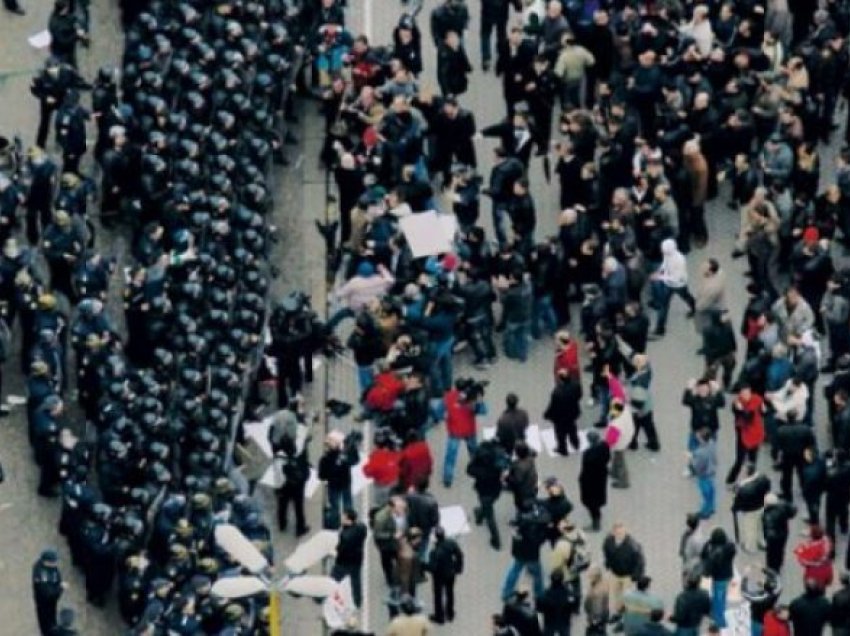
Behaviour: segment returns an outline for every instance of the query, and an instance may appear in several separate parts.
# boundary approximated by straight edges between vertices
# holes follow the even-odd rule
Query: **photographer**
[[[373,493],[374,505],[379,507],[384,505],[388,500],[392,491],[397,487],[399,479],[401,454],[398,448],[397,441],[390,430],[386,428],[379,428],[374,435],[374,448],[363,468],[364,475],[373,480]]]
[[[483,402],[485,383],[469,379],[459,378],[455,384],[455,388],[448,390],[443,399],[446,415],[446,422],[448,437],[443,467],[443,483],[446,488],[451,487],[460,443],[465,441],[470,459],[474,454],[477,448],[477,429],[476,416],[487,413],[486,404]]]

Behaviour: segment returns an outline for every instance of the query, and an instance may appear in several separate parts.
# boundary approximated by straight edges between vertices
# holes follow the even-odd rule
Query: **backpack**
[[[571,548],[570,554],[565,565],[568,570],[573,573],[578,573],[584,571],[590,566],[591,560],[589,548],[583,536],[579,535],[574,539],[565,539],[570,542]]]

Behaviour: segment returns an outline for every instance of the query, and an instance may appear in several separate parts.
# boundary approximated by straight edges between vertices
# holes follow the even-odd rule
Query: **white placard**
[[[453,247],[453,241],[457,224],[454,215],[440,215],[434,211],[410,214],[398,220],[400,227],[411,249],[413,257],[417,258],[435,255],[452,251]]]
[[[361,458],[361,461],[355,466],[351,467],[351,476],[352,480],[351,483],[352,495],[357,496],[365,488],[372,483],[372,479],[366,476],[363,471],[366,462],[364,458]]]
[[[311,467],[310,471],[310,475],[308,480],[305,486],[305,498],[312,498],[314,494],[318,491],[321,482],[318,477],[318,473],[316,469]]]
[[[525,440],[529,447],[533,449],[538,454],[540,454],[542,450],[542,443],[540,426],[536,424],[532,424],[527,427],[525,433]]]
[[[49,47],[52,41],[52,40],[49,30],[44,30],[29,37],[27,41],[33,48],[42,49]]]
[[[471,533],[471,528],[468,521],[466,513],[463,507],[459,505],[441,507],[439,511],[440,521],[440,525],[445,530],[446,536],[452,537]]]
[[[557,444],[554,429],[552,427],[540,430],[541,441],[549,456],[552,457],[561,456],[556,453]],[[575,449],[567,439],[568,450],[572,453],[579,452],[584,452],[589,446],[587,439],[587,432],[584,430],[578,430],[579,448]]]

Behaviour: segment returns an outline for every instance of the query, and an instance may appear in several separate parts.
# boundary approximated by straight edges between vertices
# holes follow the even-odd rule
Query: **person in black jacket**
[[[547,496],[539,501],[549,514],[550,522],[546,532],[550,547],[554,547],[555,543],[561,538],[563,533],[560,528],[562,521],[566,519],[573,509],[573,504],[566,496],[563,485],[554,477],[549,477],[544,482],[544,486]]]
[[[601,509],[607,504],[608,472],[608,467],[611,457],[610,448],[600,437],[596,431],[590,431],[587,437],[589,446],[582,454],[581,470],[579,476],[580,497],[582,504],[586,507],[591,518],[591,524],[584,529],[591,532],[599,532],[601,525]]]
[[[572,617],[578,606],[578,602],[572,587],[565,584],[563,570],[557,569],[550,573],[550,585],[541,597],[536,600],[537,611],[543,614],[544,624],[544,636],[570,636]]]
[[[711,596],[712,604],[711,618],[720,628],[725,628],[727,624],[725,616],[728,586],[733,577],[733,566],[736,553],[736,546],[728,540],[725,531],[721,528],[715,528],[712,532],[709,540],[703,549],[703,573],[712,580]]]
[[[497,51],[502,49],[507,43],[507,25],[509,14],[509,7],[513,0],[481,0],[481,13],[480,36],[482,69],[485,73],[489,70],[491,61],[491,36],[494,30],[496,34]],[[517,7],[520,3],[513,2]]]
[[[567,439],[576,453],[579,448],[578,428],[576,423],[581,414],[580,402],[581,398],[581,386],[571,378],[567,369],[561,369],[558,373],[558,381],[551,394],[549,403],[543,416],[547,420],[552,422],[554,428],[556,443],[556,452],[564,457],[568,455]]]
[[[493,225],[497,240],[500,246],[507,244],[507,237],[505,223],[508,212],[508,204],[512,196],[514,183],[523,176],[524,170],[523,164],[504,147],[498,145],[494,151],[495,156],[493,168],[491,170],[488,188],[483,192],[492,198],[492,209]]]
[[[362,583],[361,572],[364,556],[364,547],[367,536],[367,530],[365,524],[359,522],[357,512],[350,508],[344,511],[342,515],[342,526],[339,533],[339,539],[337,545],[335,562],[330,575],[336,580],[342,581],[346,576],[350,577],[353,600],[356,607],[360,608],[362,600]]]
[[[708,592],[700,587],[700,578],[699,573],[691,573],[686,577],[684,590],[677,595],[674,604],[674,609],[670,619],[684,633],[697,633],[703,621],[711,613],[711,600]]]
[[[339,527],[340,519],[340,509],[352,509],[353,505],[351,489],[351,468],[359,462],[359,451],[353,438],[345,438],[340,431],[331,431],[326,438],[325,451],[320,459],[318,467],[318,478],[327,484],[327,506],[324,525],[326,529],[335,529]]]
[[[457,32],[449,29],[438,48],[437,55],[437,72],[438,84],[444,96],[455,95],[461,95],[468,90],[468,74],[472,72],[472,67]]]
[[[522,501],[517,517],[512,523],[514,527],[511,549],[512,562],[506,574],[501,593],[502,600],[507,603],[515,593],[515,589],[523,570],[527,570],[532,578],[535,599],[540,598],[544,593],[543,575],[540,557],[540,549],[546,538],[546,534],[550,518],[546,509],[535,500],[526,499]]]
[[[473,364],[478,368],[482,368],[487,364],[495,363],[496,353],[493,337],[493,317],[492,304],[496,297],[489,280],[486,271],[469,266],[463,267],[458,273],[458,279],[459,285],[456,290],[456,294],[464,301],[464,318],[463,323],[466,328],[466,339],[469,343],[474,356]]]
[[[747,464],[745,468],[745,476],[734,487],[734,496],[732,510],[736,520],[736,538],[745,552],[756,553],[758,549],[761,512],[764,506],[764,498],[771,488],[771,482],[768,477],[758,472],[755,464]]]
[[[842,587],[834,593],[831,602],[830,624],[832,628],[832,632],[833,636],[850,636],[850,574],[846,573],[841,573],[840,580]]]
[[[455,619],[454,602],[454,586],[456,577],[463,572],[464,558],[463,553],[455,540],[446,536],[444,528],[438,527],[434,531],[435,543],[429,557],[427,568],[431,575],[432,579],[434,603],[434,613],[428,617],[433,623],[442,624],[447,620],[451,622]]]
[[[710,323],[703,329],[703,353],[705,357],[706,377],[715,379],[721,367],[723,387],[727,389],[732,386],[733,376],[735,365],[735,355],[737,347],[735,337],[735,332],[729,320],[728,311],[712,313]]]
[[[776,494],[771,492],[766,495],[764,500],[765,504],[762,516],[763,531],[766,549],[766,568],[779,573],[783,565],[785,548],[789,534],[789,521],[796,515],[797,509],[791,504],[781,500]]]
[[[477,162],[473,142],[473,137],[476,131],[475,119],[471,111],[460,107],[457,100],[454,96],[448,96],[442,103],[431,123],[431,131],[436,142],[436,146],[431,167],[433,172],[441,172],[443,176],[443,183],[447,187],[451,180],[451,171],[453,162],[457,162],[473,169],[477,166]]]
[[[827,463],[827,471],[825,485],[826,496],[825,509],[825,530],[834,547],[836,538],[836,522],[844,535],[848,532],[848,506],[850,506],[850,464],[847,460],[847,453],[842,449],[829,450],[825,455]]]
[[[512,196],[508,203],[508,214],[511,220],[516,249],[526,258],[528,258],[534,246],[534,233],[536,226],[536,213],[534,200],[529,191],[529,183],[527,178],[523,177],[514,182]]]
[[[507,631],[495,631],[500,636],[542,636],[535,606],[529,599],[527,590],[514,592],[509,599],[505,600],[502,613],[502,626]]]
[[[802,487],[803,479],[803,470],[805,466],[804,452],[806,448],[815,448],[815,441],[811,426],[799,421],[795,412],[789,411],[786,422],[781,424],[777,432],[776,440],[780,455],[781,470],[780,489],[783,498],[790,502],[793,501],[792,481],[795,470]]]
[[[509,464],[509,460],[497,437],[482,442],[474,454],[467,468],[467,474],[473,478],[474,485],[479,501],[479,506],[474,509],[474,516],[476,525],[480,525],[486,520],[490,535],[490,544],[495,550],[499,550],[501,546],[499,531],[495,520],[493,507],[502,490],[502,477]]]
[[[469,24],[469,12],[464,0],[446,0],[431,12],[430,22],[431,33],[435,47],[439,47],[445,39],[448,32],[453,31],[462,39],[465,31]]]
[[[809,636],[822,636],[831,614],[831,606],[829,600],[824,596],[824,591],[816,581],[810,579],[805,581],[805,591],[791,602],[789,609],[794,634]]]
[[[400,17],[397,27],[393,30],[393,57],[400,60],[406,69],[416,77],[422,72],[421,35],[413,16],[405,14]]]
[[[691,431],[688,442],[688,450],[692,451],[696,446],[696,432],[704,428],[708,428],[716,439],[719,428],[719,419],[718,412],[725,404],[725,398],[717,382],[704,377],[697,380],[690,380],[683,394],[682,403],[691,409]]]
[[[513,114],[516,104],[525,98],[525,88],[536,50],[534,43],[529,39],[524,37],[522,28],[518,26],[511,27],[506,43],[498,48],[498,55],[494,73],[503,78],[503,93],[509,117]]]
[[[70,0],[57,0],[48,22],[48,28],[51,37],[50,48],[51,54],[63,62],[74,68],[77,68],[76,53],[76,46],[78,42],[88,43],[88,35],[74,13]]]

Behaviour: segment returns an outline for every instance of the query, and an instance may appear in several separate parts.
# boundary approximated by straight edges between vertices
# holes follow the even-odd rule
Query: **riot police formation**
[[[212,539],[216,524],[233,523],[271,560],[270,534],[257,503],[229,476],[234,435],[259,357],[266,318],[272,228],[267,217],[272,204],[267,177],[274,164],[286,164],[284,144],[295,139],[283,129],[284,117],[293,120],[291,94],[304,34],[312,24],[311,16],[276,5],[223,1],[210,5],[194,2],[166,2],[122,3],[126,38],[121,70],[103,66],[90,84],[75,70],[74,42],[61,43],[33,80],[31,91],[41,110],[35,145],[0,173],[0,295],[4,333],[20,329],[29,437],[41,474],[37,494],[61,499],[60,531],[69,544],[72,565],[83,572],[88,602],[100,607],[117,591],[120,614],[136,633],[266,634],[269,618],[261,599],[231,602],[211,596],[210,589],[219,574],[239,571]],[[271,355],[278,361],[283,406],[312,378],[311,355],[322,345],[324,330],[304,295],[289,295],[271,311]],[[33,583],[41,633],[73,633],[73,614],[56,612],[61,585],[54,552],[45,552],[34,568]],[[114,242],[118,232],[131,241],[123,281],[123,322],[108,308],[119,264],[125,257],[117,246],[106,254],[96,246]],[[70,4],[59,6],[51,23],[58,29]],[[87,29],[77,8],[71,7],[81,34]],[[11,354],[9,336],[0,338],[3,357]],[[46,152],[53,138],[59,153]],[[26,225],[17,224],[19,207]],[[94,128],[93,144],[85,132]]]

